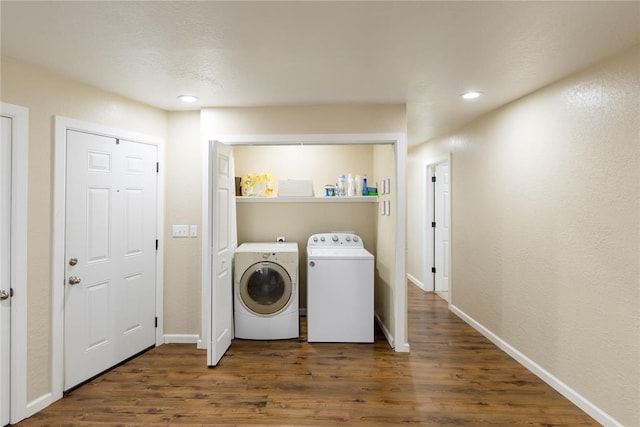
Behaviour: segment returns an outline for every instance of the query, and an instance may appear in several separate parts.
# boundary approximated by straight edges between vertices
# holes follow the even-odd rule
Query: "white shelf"
[[[236,203],[374,203],[378,202],[378,196],[365,196],[343,197],[325,197],[321,196],[311,197],[264,197],[242,196],[236,196]]]

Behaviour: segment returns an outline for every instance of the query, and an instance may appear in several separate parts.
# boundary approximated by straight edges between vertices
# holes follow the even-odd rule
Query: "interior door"
[[[212,223],[210,228],[211,254],[211,320],[208,350],[208,366],[216,366],[230,345],[233,335],[233,287],[232,270],[234,253],[237,246],[236,211],[235,202],[235,182],[234,163],[232,147],[213,140],[210,145],[210,156],[211,187],[213,191],[211,198]]]
[[[65,390],[74,386],[155,344],[155,324],[157,164],[157,150],[155,146],[69,130],[67,134],[66,159],[65,278],[64,336]]]
[[[435,219],[436,226],[435,229],[434,261],[435,269],[435,292],[449,291],[450,263],[450,251],[449,247],[450,241],[450,180],[449,167],[448,163],[442,163],[435,166],[435,174],[436,178],[434,195]]]
[[[10,338],[11,300],[10,296],[11,282],[10,262],[11,258],[10,250],[11,246],[11,158],[12,136],[12,119],[2,115],[0,125],[1,138],[0,151],[0,426],[8,425],[10,420]]]

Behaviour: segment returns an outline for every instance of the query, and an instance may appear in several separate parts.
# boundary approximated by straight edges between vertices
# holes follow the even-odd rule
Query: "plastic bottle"
[[[345,184],[345,177],[342,173],[338,178],[337,188],[336,191],[336,195],[341,197],[346,195]]]
[[[363,194],[362,192],[363,190],[362,186],[363,182],[360,176],[361,175],[355,175],[354,182],[355,180],[355,195],[358,196]]]
[[[348,173],[347,182],[347,195],[351,197],[354,196],[355,196],[355,188],[354,181],[353,177],[351,173]]]
[[[368,175],[364,174],[362,186],[362,194],[363,196],[367,196],[368,194],[367,180],[367,176]]]

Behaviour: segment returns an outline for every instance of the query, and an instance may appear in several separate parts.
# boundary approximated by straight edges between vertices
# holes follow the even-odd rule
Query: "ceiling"
[[[192,110],[210,106],[259,106],[350,103],[406,103],[410,146],[448,132],[480,115],[640,42],[640,2],[496,2],[342,1],[253,2],[243,1],[138,1],[110,2],[56,1],[34,2],[1,0],[1,53],[165,110]],[[458,95],[469,89],[483,90],[484,96],[473,101],[463,101]],[[181,94],[193,94],[200,98],[197,104],[185,104],[175,98]]]

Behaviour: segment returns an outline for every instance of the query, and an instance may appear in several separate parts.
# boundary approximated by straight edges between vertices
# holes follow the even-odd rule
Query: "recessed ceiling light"
[[[466,92],[460,95],[461,98],[468,100],[477,98],[481,96],[482,94],[482,92],[478,91],[468,91],[470,92]]]
[[[195,96],[189,95],[182,95],[178,96],[179,101],[180,100],[187,103],[192,103],[198,100],[199,99]]]

